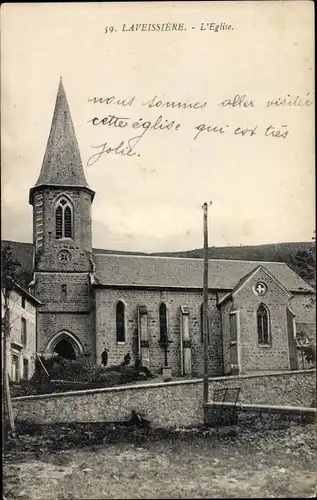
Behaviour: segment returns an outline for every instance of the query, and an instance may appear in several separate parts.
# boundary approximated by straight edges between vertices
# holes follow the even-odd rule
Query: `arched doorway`
[[[51,338],[47,346],[46,352],[51,354],[55,353],[67,359],[75,359],[83,354],[84,354],[84,349],[81,343],[77,337],[71,333],[66,331],[61,331]]]
[[[56,345],[53,351],[55,353],[66,359],[76,359],[76,356],[75,351],[71,343],[66,339],[61,339]]]

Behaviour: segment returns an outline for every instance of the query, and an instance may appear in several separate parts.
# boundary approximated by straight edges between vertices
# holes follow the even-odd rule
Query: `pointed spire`
[[[74,187],[72,186],[87,188],[90,190],[85,177],[75,132],[67,100],[61,76],[60,79],[51,128],[39,177],[34,188],[41,186],[55,186]]]

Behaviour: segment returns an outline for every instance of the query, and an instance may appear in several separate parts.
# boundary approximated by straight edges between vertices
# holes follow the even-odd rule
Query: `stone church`
[[[91,212],[95,193],[87,184],[74,128],[62,81],[59,86],[52,123],[42,166],[37,182],[30,190],[29,201],[33,208],[33,279],[30,285],[30,291],[42,305],[38,310],[37,333],[37,353],[57,353],[70,358],[85,354],[95,363],[100,363],[102,350],[108,349],[108,365],[118,364],[129,351],[132,364],[138,355],[146,367],[158,372],[165,366],[171,367],[173,375],[198,376],[203,373],[202,304],[203,259],[124,255],[96,252],[92,250]],[[214,375],[252,372],[256,371],[297,369],[295,329],[310,328],[314,320],[309,305],[314,296],[312,288],[284,263],[210,259],[209,264],[209,374]]]

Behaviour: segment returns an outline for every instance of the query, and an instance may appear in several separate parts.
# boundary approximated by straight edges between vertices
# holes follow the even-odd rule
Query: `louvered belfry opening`
[[[66,206],[64,212],[64,227],[65,237],[68,238],[72,238],[72,214],[71,210],[69,206]]]
[[[67,238],[73,238],[72,209],[70,203],[67,199],[61,198],[58,202],[55,215],[56,221],[56,239]]]
[[[56,210],[56,238],[58,239],[62,238],[63,234],[62,228],[63,224],[63,211],[61,206],[58,206]]]

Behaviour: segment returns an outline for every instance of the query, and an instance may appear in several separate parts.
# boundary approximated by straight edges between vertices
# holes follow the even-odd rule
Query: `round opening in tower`
[[[76,359],[76,356],[75,351],[72,345],[68,340],[64,339],[61,339],[57,344],[54,349],[54,352],[64,358],[69,359]]]

